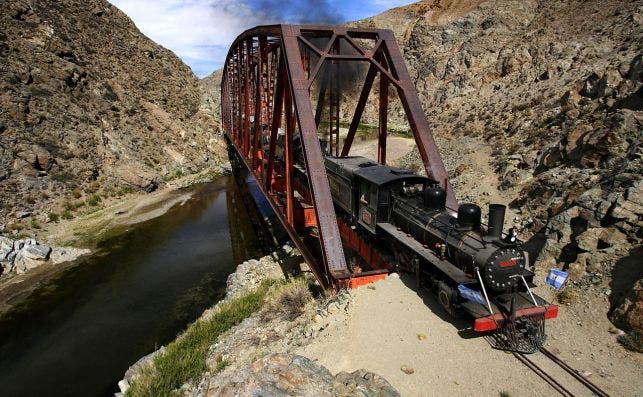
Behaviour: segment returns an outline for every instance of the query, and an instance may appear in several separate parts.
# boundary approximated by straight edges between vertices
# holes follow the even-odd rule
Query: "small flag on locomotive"
[[[566,283],[569,274],[561,270],[555,269],[550,269],[548,274],[546,278],[545,277],[545,282],[550,285],[557,289],[561,289]]]

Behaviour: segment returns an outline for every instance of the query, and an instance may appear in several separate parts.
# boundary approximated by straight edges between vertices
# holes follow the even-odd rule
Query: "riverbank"
[[[412,277],[391,275],[386,279],[358,289],[327,295],[315,289],[313,280],[285,274],[278,265],[285,257],[281,254],[244,263],[229,279],[226,299],[204,313],[199,322],[210,321],[231,303],[262,290],[252,311],[210,339],[211,334],[203,333],[198,356],[199,370],[192,372],[174,371],[181,362],[180,357],[167,354],[165,350],[136,364],[120,384],[125,395],[134,397],[176,395],[197,397],[235,395],[250,395],[262,391],[274,396],[355,395],[355,389],[343,394],[332,387],[338,383],[355,386],[361,379],[369,384],[359,389],[364,396],[489,395],[523,395],[527,389],[531,395],[553,396],[557,393],[526,367],[519,364],[511,354],[492,349],[485,337],[465,332],[468,324],[465,318],[453,319],[447,316],[432,296],[424,291],[417,291]],[[635,395],[642,386],[641,354],[629,352],[617,344],[615,335],[605,332],[610,338],[596,339],[593,331],[575,323],[579,306],[562,306],[560,318],[548,322],[548,348],[612,395]],[[588,397],[592,394],[579,384],[558,374],[575,395]],[[198,327],[197,322],[165,349],[177,344],[184,345]],[[555,365],[536,354],[529,356],[549,371],[557,371]],[[183,357],[193,357],[194,350],[183,346]],[[176,373],[183,374],[169,382],[158,381]],[[147,386],[163,383],[165,387],[152,389]],[[296,262],[302,259],[288,255],[287,259]],[[548,287],[544,286],[537,291],[544,295]]]
[[[258,260],[245,261],[229,276],[226,297],[208,310],[171,344],[140,360],[129,369],[120,383],[121,392],[116,396],[167,396],[177,389],[182,396],[254,395],[262,392],[272,396],[300,395],[304,396],[339,395],[390,396],[399,396],[398,392],[383,378],[376,374],[363,370],[333,374],[315,361],[294,353],[295,349],[309,343],[332,317],[348,307],[350,295],[346,293],[327,294],[318,287],[312,275],[296,249],[285,246],[281,250]]]
[[[93,255],[88,256],[40,281],[33,291],[0,319],[0,382],[3,395],[30,397],[43,395],[73,397],[91,395],[101,397],[113,395],[117,383],[126,369],[139,358],[170,342],[209,307],[225,296],[227,277],[237,268],[237,257],[257,258],[262,256],[261,244],[248,232],[252,227],[250,217],[242,203],[240,190],[232,177],[222,177],[213,182],[193,187],[193,196],[182,205],[174,205],[166,214],[131,227],[123,234],[104,241]]]
[[[101,246],[107,241],[130,231],[132,227],[163,215],[174,206],[186,203],[193,196],[192,186],[209,182],[226,175],[230,173],[229,163],[197,173],[185,176],[168,182],[165,187],[152,193],[132,192],[120,197],[105,198],[95,211],[69,220],[61,219],[40,225],[39,229],[35,229],[25,238],[37,240],[39,244],[52,246],[56,252],[68,248],[68,252],[76,249],[79,255],[69,256],[72,260],[59,261],[51,259],[44,261],[40,265],[20,274],[14,271],[0,276],[0,318],[28,297],[45,282],[57,274],[79,264],[78,257],[99,253]]]

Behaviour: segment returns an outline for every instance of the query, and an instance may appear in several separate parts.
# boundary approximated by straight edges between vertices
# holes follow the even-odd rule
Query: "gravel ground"
[[[404,396],[436,396],[457,395],[497,396],[503,391],[512,396],[556,396],[557,392],[511,355],[491,348],[483,337],[474,337],[466,332],[458,332],[467,325],[465,320],[450,320],[430,295],[413,291],[411,279],[394,275],[387,279],[353,291],[349,307],[334,319],[312,342],[298,349],[296,353],[318,361],[333,373],[361,368],[378,373],[385,378]],[[602,365],[609,368],[610,373],[603,376],[592,374],[589,378],[613,396],[629,396],[640,395],[643,388],[643,371],[638,359],[604,355]],[[556,336],[552,350],[566,350],[559,353],[569,364],[586,373],[585,362],[572,359],[572,351],[589,356],[595,344],[567,318],[567,311],[563,309],[560,319],[550,321],[549,333]],[[576,382],[539,354],[529,356],[558,379],[577,396],[592,396],[591,392]],[[558,335],[564,329],[566,334]]]

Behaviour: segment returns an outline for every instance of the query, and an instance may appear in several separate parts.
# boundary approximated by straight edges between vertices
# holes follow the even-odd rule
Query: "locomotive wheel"
[[[455,290],[443,282],[438,282],[438,300],[439,302],[447,312],[449,314],[455,317],[457,314],[457,308],[456,304],[457,294]]]

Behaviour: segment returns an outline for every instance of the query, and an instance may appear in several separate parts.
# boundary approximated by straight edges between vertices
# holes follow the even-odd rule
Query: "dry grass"
[[[276,318],[283,318],[291,321],[300,316],[305,310],[306,305],[313,299],[312,295],[310,291],[308,282],[302,278],[296,278],[289,281],[269,295],[265,306],[260,315],[264,321],[269,321]]]
[[[636,352],[643,353],[643,334],[635,330],[630,332],[619,336],[617,340],[627,349]]]
[[[556,297],[559,303],[567,305],[571,304],[576,298],[577,294],[576,293],[571,287],[567,286],[561,290],[557,293]]]

